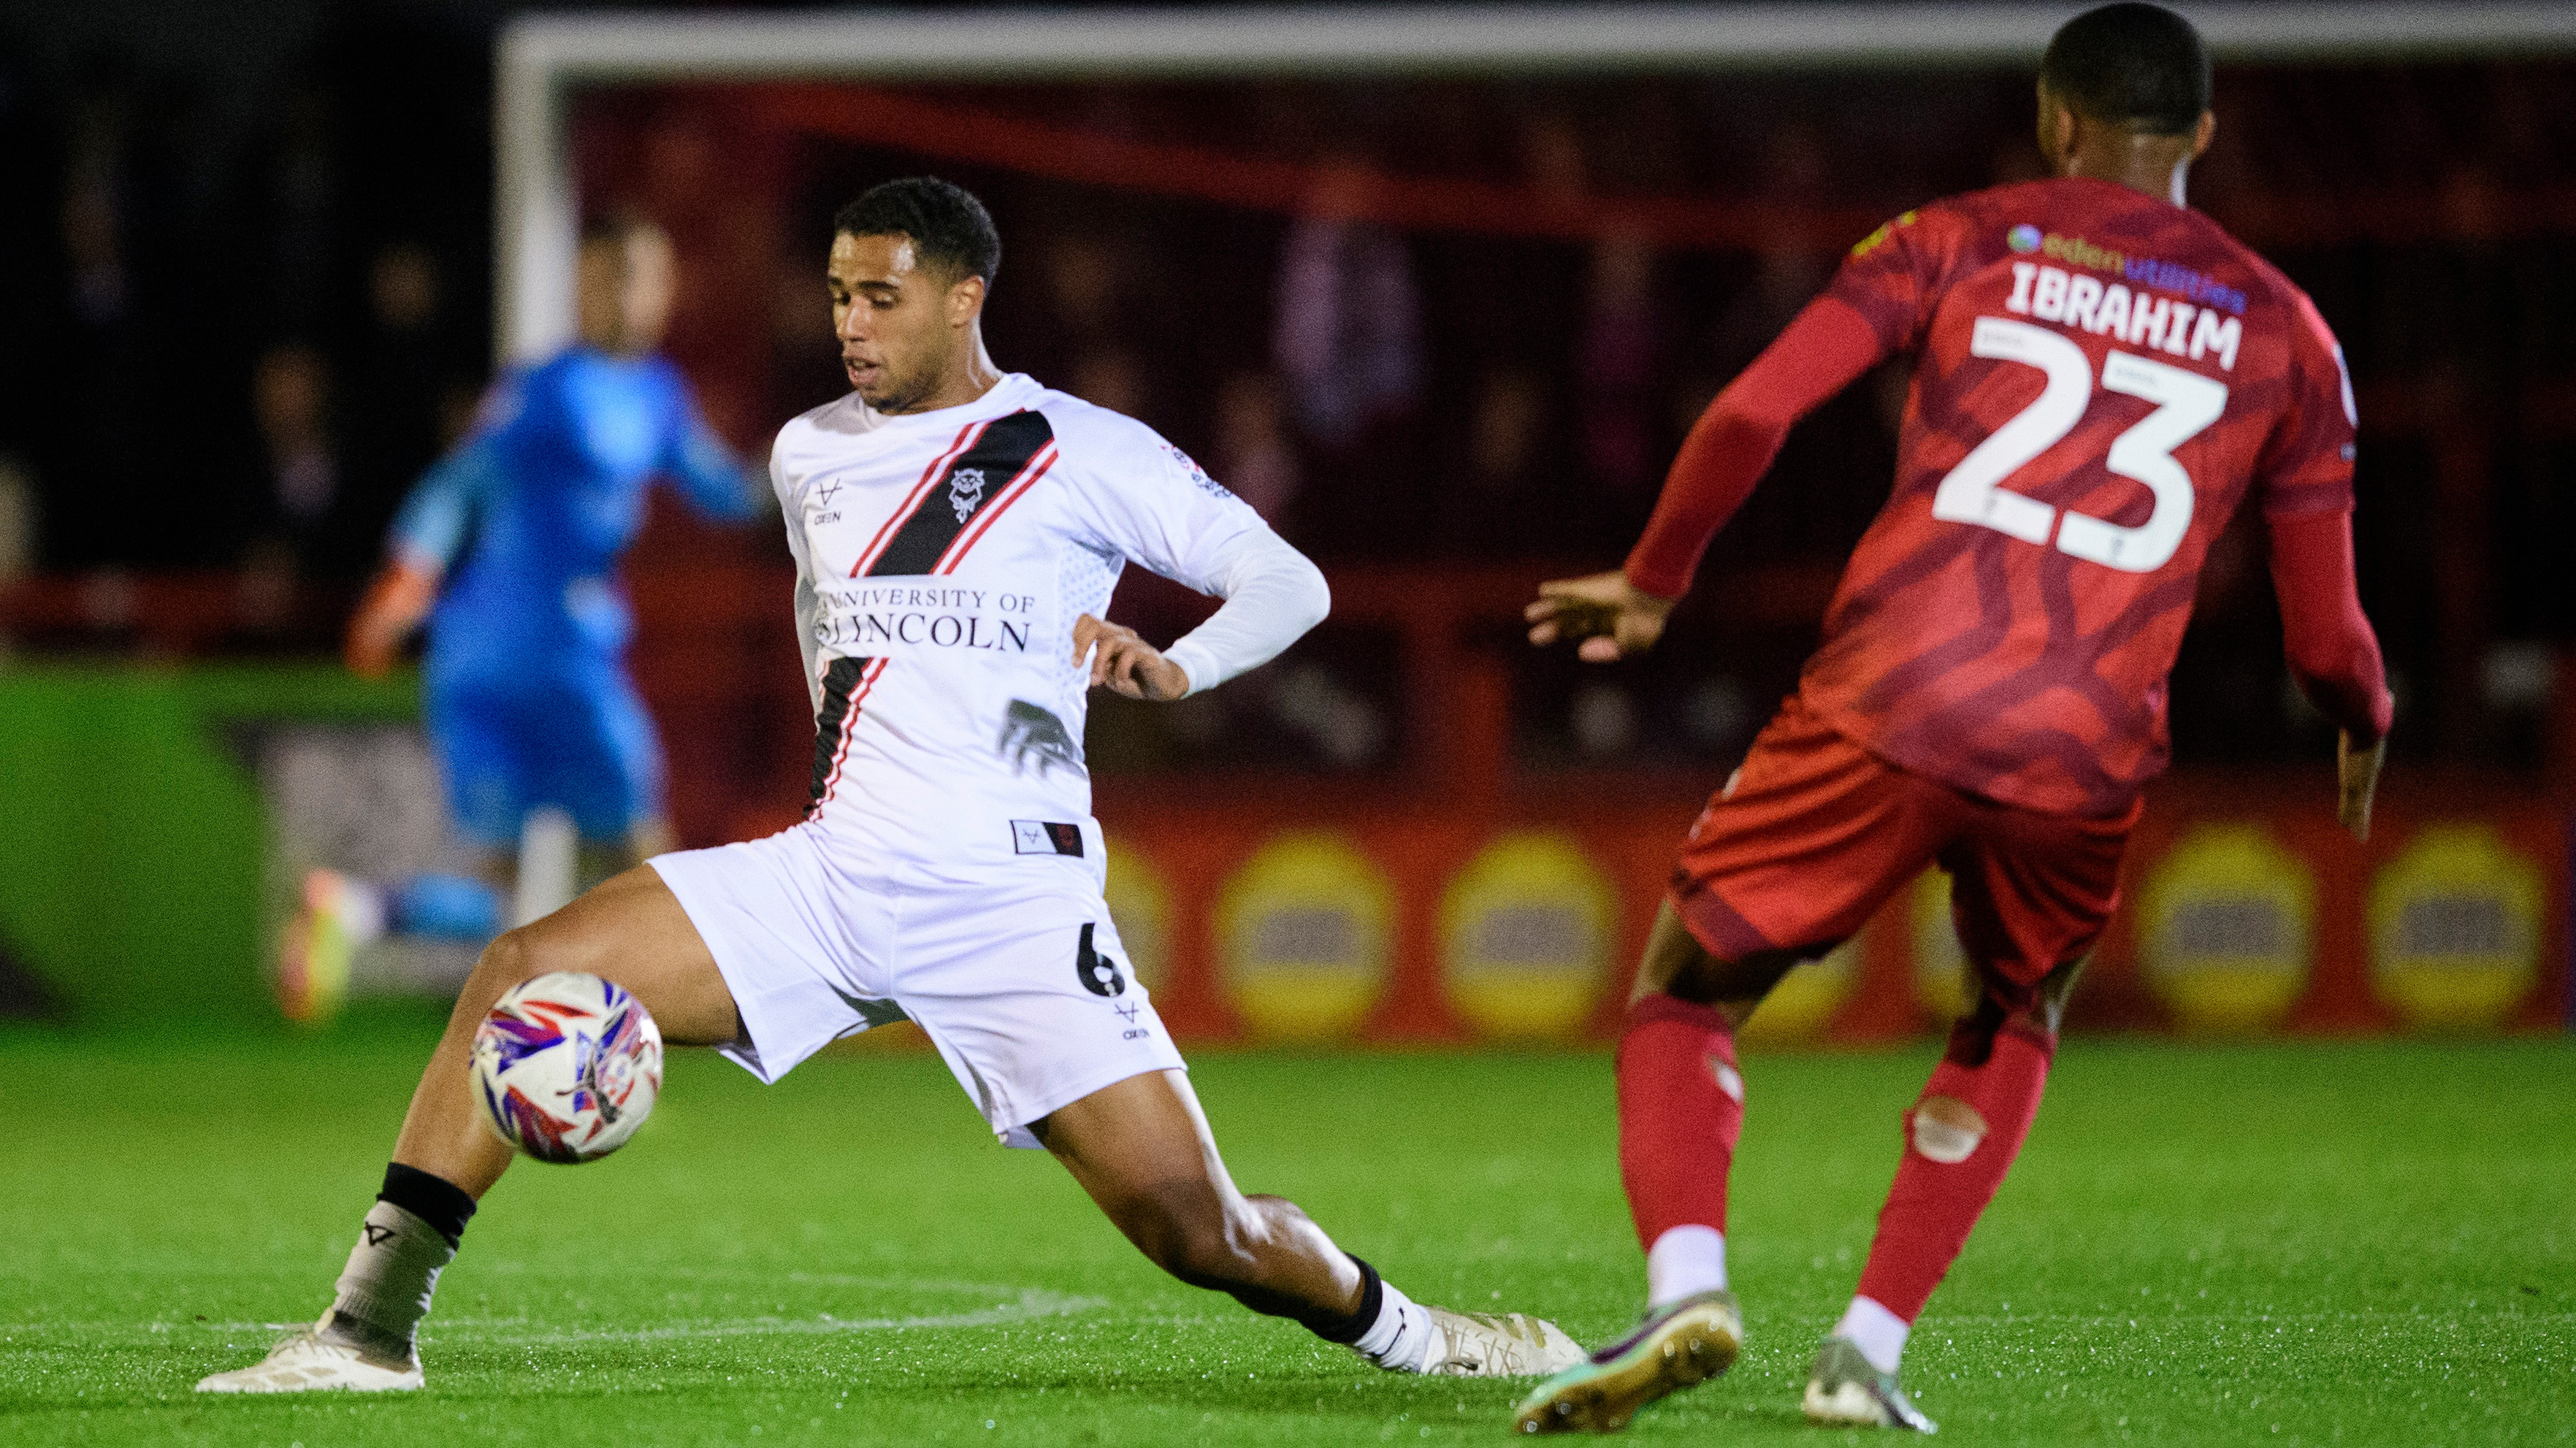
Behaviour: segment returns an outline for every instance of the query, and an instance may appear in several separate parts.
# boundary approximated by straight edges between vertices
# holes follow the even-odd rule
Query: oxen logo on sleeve
[[[1200,490],[1218,498],[1234,498],[1234,494],[1211,477],[1198,463],[1179,447],[1166,441],[1162,445],[1167,453]]]
[[[981,501],[986,480],[983,472],[976,468],[957,468],[949,476],[950,500],[957,519],[962,523],[970,516]]]

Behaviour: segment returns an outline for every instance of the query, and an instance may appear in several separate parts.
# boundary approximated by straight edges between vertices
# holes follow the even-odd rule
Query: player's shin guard
[[[1884,1209],[1858,1291],[1904,1323],[1912,1324],[1955,1258],[2016,1157],[2039,1106],[2055,1044],[2054,1034],[2011,1021],[1988,1037],[1984,1028],[1965,1022],[1953,1033],[1950,1051],[1932,1075],[1916,1105],[1905,1114],[1906,1150]]]
[[[1729,1028],[1717,1010],[1657,992],[1636,1003],[1618,1047],[1617,1069],[1621,1175],[1641,1243],[1649,1254],[1650,1306],[1726,1286],[1723,1258],[1728,1173],[1741,1128],[1743,1087]]]
[[[409,1358],[417,1324],[429,1311],[437,1277],[454,1256],[476,1204],[469,1194],[433,1174],[396,1163],[389,1165],[382,1192],[362,1223],[362,1232],[337,1283],[328,1326],[330,1333],[363,1350],[385,1357]]]

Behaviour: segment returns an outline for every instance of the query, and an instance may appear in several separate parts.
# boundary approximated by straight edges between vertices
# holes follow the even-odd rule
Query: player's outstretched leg
[[[1727,1371],[1741,1351],[1742,1318],[1727,1282],[1724,1255],[1728,1174],[1743,1119],[1743,1090],[1732,1034],[1795,960],[1779,954],[1741,963],[1719,961],[1696,942],[1668,903],[1650,937],[1616,1062],[1622,1179],[1648,1266],[1648,1308],[1638,1328],[1542,1383],[1518,1408],[1514,1427],[1523,1433],[1618,1430],[1644,1405]]]
[[[1897,1367],[1912,1324],[1956,1257],[2017,1156],[2038,1108],[2054,1052],[2059,1018],[2080,966],[2067,964],[2045,978],[2031,1009],[2010,1012],[1989,992],[1972,1015],[1954,1028],[1947,1051],[1914,1106],[1904,1114],[1905,1149],[1854,1299],[1820,1348],[1803,1398],[1809,1420],[1832,1425],[1882,1426],[1930,1433],[1935,1426],[1898,1387]]]
[[[1523,1314],[1465,1314],[1415,1303],[1366,1263],[1344,1252],[1294,1203],[1275,1196],[1241,1194],[1232,1183],[1185,1072],[1159,1071],[1135,1075],[1083,1098],[1033,1125],[1034,1132],[1133,1243],[1158,1266],[1190,1285],[1226,1292],[1256,1312],[1291,1319],[1391,1371],[1467,1376],[1528,1376],[1551,1372],[1580,1357],[1580,1348],[1552,1324]]]
[[[442,1269],[452,1259],[477,1202],[509,1166],[513,1153],[477,1117],[468,1077],[473,1035],[498,996],[525,980],[553,971],[581,971],[612,980],[645,1004],[669,1044],[722,1044],[741,1035],[737,1010],[712,957],[675,898],[651,869],[625,872],[543,920],[495,938],[464,988],[407,1111],[378,1199],[366,1215],[332,1300],[315,1324],[278,1345],[259,1365],[206,1377],[197,1389],[210,1392],[409,1389],[423,1383],[414,1340]]]

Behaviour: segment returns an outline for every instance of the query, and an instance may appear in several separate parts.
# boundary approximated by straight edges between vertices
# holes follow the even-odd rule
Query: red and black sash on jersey
[[[1051,426],[1039,412],[1023,411],[968,425],[936,459],[854,565],[850,576],[902,576],[952,572],[997,517],[1053,465],[1055,450]],[[808,819],[834,791],[862,700],[885,665],[884,659],[840,657],[830,660],[823,678],[809,796]]]

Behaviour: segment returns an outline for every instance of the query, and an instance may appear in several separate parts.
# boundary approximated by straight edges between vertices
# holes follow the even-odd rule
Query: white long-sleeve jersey
[[[854,863],[894,859],[941,877],[972,879],[1020,854],[1099,855],[1083,749],[1089,675],[1070,643],[1078,616],[1101,615],[1128,560],[1228,603],[1166,653],[1201,690],[1270,659],[1321,620],[1330,603],[1321,573],[1179,450],[1143,424],[1011,374],[969,405],[893,417],[872,412],[854,394],[790,421],[778,435],[770,465],[798,572],[796,614],[818,721],[810,817]]]

